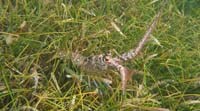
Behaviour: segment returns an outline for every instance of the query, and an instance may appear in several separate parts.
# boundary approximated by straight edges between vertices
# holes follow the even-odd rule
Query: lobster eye
[[[107,57],[105,57],[105,61],[108,62],[109,60],[109,58]]]

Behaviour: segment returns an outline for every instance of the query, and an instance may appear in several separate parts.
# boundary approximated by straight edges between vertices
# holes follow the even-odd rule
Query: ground
[[[83,70],[71,61],[72,52],[76,51],[85,56],[90,56],[105,53],[109,51],[116,55],[127,51],[135,47],[142,38],[148,28],[154,17],[162,6],[162,0],[67,0],[16,0],[14,1],[9,0],[5,1],[0,1],[0,96],[0,110],[39,110],[44,111],[51,110],[55,111],[60,110],[96,110],[107,111],[114,110],[131,110],[142,111],[146,110],[153,111],[189,111],[200,110],[200,43],[200,0],[169,0],[163,9],[161,17],[150,39],[136,59],[127,62],[125,65],[130,68],[143,72],[140,74],[134,75],[129,82],[126,89],[124,96],[121,91],[120,76],[116,70],[104,72],[93,71],[89,72]]]

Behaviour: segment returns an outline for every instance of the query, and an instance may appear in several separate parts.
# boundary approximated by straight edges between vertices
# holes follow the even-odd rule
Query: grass
[[[148,110],[152,111],[156,110],[165,111],[195,111],[200,110],[200,50],[200,14],[199,0],[170,0],[164,9],[161,19],[153,33],[151,39],[147,44],[140,55],[136,60],[130,61],[126,64],[129,68],[136,69],[143,72],[143,75],[134,75],[128,84],[126,94],[122,95],[120,88],[120,77],[116,71],[107,72],[101,73],[97,72],[93,73],[83,71],[71,62],[70,57],[71,52],[78,50],[85,56],[104,53],[110,50],[114,50],[120,54],[134,47],[142,37],[159,9],[163,0],[98,0],[100,1],[76,0],[71,2],[63,0],[18,0],[14,1],[9,0],[5,1],[0,1],[0,80],[0,110],[55,110],[100,110],[104,111],[117,110],[136,110],[141,111]],[[116,30],[112,25],[114,22],[120,29],[122,33]],[[113,82],[109,85],[105,80]]]

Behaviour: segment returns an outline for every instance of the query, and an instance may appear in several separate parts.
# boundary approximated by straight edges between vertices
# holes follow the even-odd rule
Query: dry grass
[[[162,0],[107,0],[93,1],[83,0],[70,2],[63,0],[45,0],[46,2],[42,0],[22,0],[8,1],[0,1],[0,100],[0,106],[1,110],[65,110],[133,110],[133,109],[141,111],[147,110],[154,111],[162,111],[175,110],[179,111],[200,110],[200,96],[199,92],[200,86],[200,51],[200,47],[199,43],[200,39],[200,9],[198,0],[184,0],[180,1],[174,0],[169,1],[163,12],[162,17],[152,35],[150,40],[137,59],[126,64],[127,67],[141,71],[143,75],[136,75],[132,77],[132,81],[128,83],[126,95],[122,95],[120,88],[120,76],[116,71],[102,72],[104,73],[94,72],[84,72],[71,62],[70,56],[73,51],[78,50],[85,56],[104,53],[111,50],[121,53],[129,50],[136,45],[146,31],[147,27],[159,9]]]

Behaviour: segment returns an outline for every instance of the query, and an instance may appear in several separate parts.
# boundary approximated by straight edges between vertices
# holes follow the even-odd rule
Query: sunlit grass
[[[200,110],[200,96],[199,92],[200,88],[200,64],[200,47],[199,43],[200,39],[200,5],[200,1],[190,0],[192,1],[185,0],[179,1],[173,0],[169,0],[163,11],[162,16],[157,25],[149,41],[138,58],[125,64],[129,68],[136,69],[143,74],[134,75],[128,84],[126,93],[122,96],[120,75],[115,70],[106,72],[86,72],[71,62],[70,58],[72,52],[77,50],[82,54],[87,56],[104,53],[111,51],[114,53],[122,53],[134,47],[142,37],[160,8],[162,0],[105,0],[93,1],[83,0],[70,2],[63,0],[22,0],[8,1],[0,1],[0,100],[0,106],[1,110],[73,110],[109,110],[148,110],[152,111],[156,110],[160,111],[175,110],[179,111]]]

